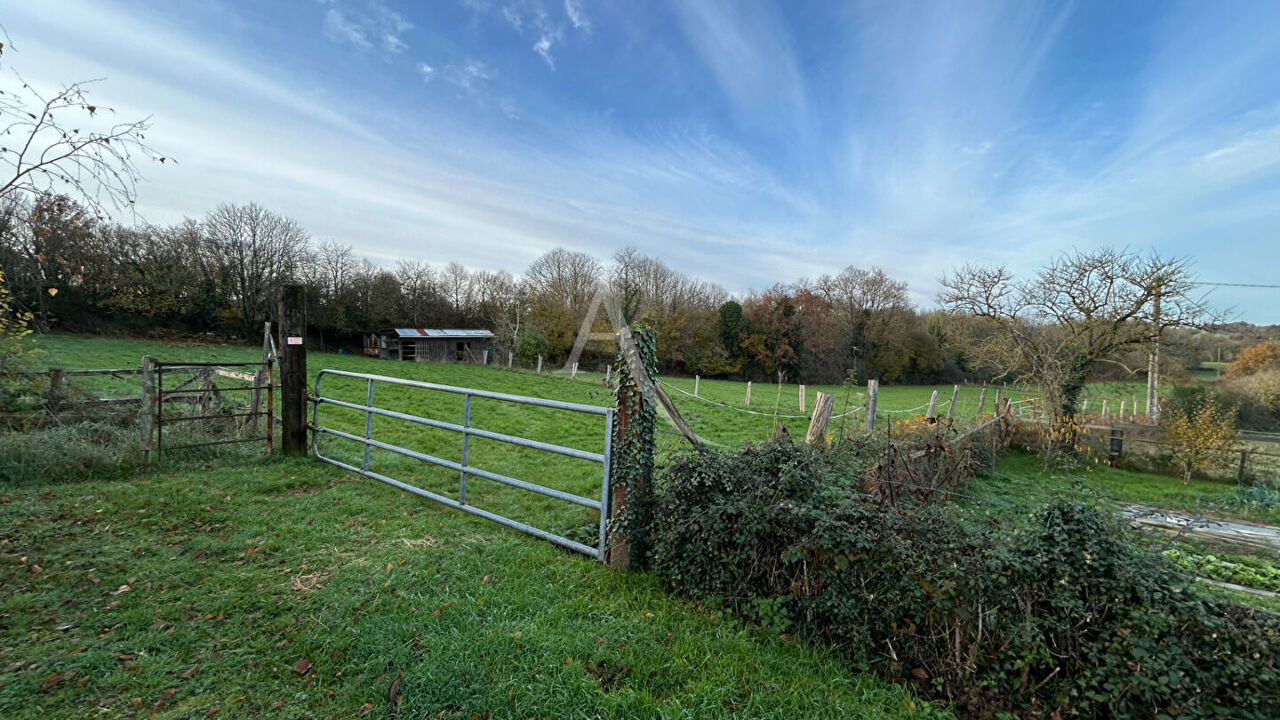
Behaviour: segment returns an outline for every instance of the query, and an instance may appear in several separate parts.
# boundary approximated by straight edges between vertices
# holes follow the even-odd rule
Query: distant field
[[[818,391],[835,396],[833,432],[863,427],[866,386],[807,385],[805,411],[800,409],[798,384],[753,383],[750,407],[745,404],[746,382],[704,379],[698,383],[698,398],[693,397],[694,379],[681,377],[661,377],[671,398],[697,432],[711,442],[725,444],[764,439],[772,435],[775,419],[793,434],[804,433]],[[381,374],[558,399],[604,404],[611,400],[601,372],[579,372],[574,383],[558,371],[547,370],[540,376],[528,371],[509,371],[504,368],[394,362],[353,355],[310,353],[308,366],[311,377],[323,367]],[[178,361],[252,361],[261,355],[256,348],[209,343],[169,343],[128,339],[110,339],[85,336],[51,335],[38,338],[42,365],[71,368],[138,367],[144,354]],[[933,391],[939,391],[938,413],[946,415],[953,385],[920,386],[881,385],[876,426],[883,426],[887,418],[923,414]],[[1145,384],[1136,382],[1091,383],[1086,393],[1090,413],[1100,412],[1103,399],[1114,415],[1123,399],[1129,414],[1134,400],[1145,404]],[[105,396],[129,396],[141,393],[138,377],[120,379],[104,378],[76,379],[77,386],[93,389]],[[958,425],[970,424],[977,413],[981,386],[961,385],[954,416]],[[1036,390],[1000,387],[1001,394],[1018,400],[1037,396]],[[672,448],[680,445],[673,430],[665,426],[659,431]],[[993,411],[996,387],[989,389],[984,412]]]

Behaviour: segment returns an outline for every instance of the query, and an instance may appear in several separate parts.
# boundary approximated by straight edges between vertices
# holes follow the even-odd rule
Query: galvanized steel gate
[[[464,388],[379,375],[324,369],[317,374],[312,402],[312,453],[317,459],[552,542],[559,545],[603,560],[609,500],[610,450],[615,410],[611,408]],[[605,424],[604,448],[601,454],[477,428],[471,425],[471,398],[481,398],[602,416]],[[599,500],[580,496],[468,465],[468,445],[471,436],[498,441],[602,464],[602,489]],[[478,477],[597,510],[599,514],[598,543],[592,547],[533,526],[466,504],[467,476]],[[462,423],[456,424],[380,408],[373,405],[376,383],[413,387],[465,396]],[[373,415],[386,417],[461,434],[461,463],[443,459],[371,438]],[[447,497],[369,470],[371,448],[381,449],[459,472],[458,499]],[[325,397],[321,393],[321,381],[328,374],[367,381],[366,403],[362,405]],[[320,408],[323,404],[365,412],[365,432],[363,437],[320,425]],[[320,454],[318,440],[321,433],[356,442],[364,446],[362,466],[358,467]]]

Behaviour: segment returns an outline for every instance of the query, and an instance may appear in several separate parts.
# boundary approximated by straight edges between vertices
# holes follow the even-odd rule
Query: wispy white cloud
[[[388,7],[380,0],[368,0],[363,9],[342,11],[334,5],[325,12],[323,23],[324,34],[331,40],[340,44],[348,44],[363,50],[370,50],[376,45],[389,53],[398,54],[407,49],[408,45],[403,39],[403,35],[413,28],[413,24],[401,13]]]
[[[551,49],[553,41],[552,35],[544,34],[540,35],[538,40],[534,43],[533,48],[536,53],[541,56],[551,69],[555,70],[555,64],[554,59],[551,54]]]
[[[574,28],[587,33],[591,33],[591,25],[590,21],[582,11],[581,0],[564,0],[564,6],[565,12]]]
[[[332,41],[350,44],[363,49],[369,49],[372,45],[368,38],[364,29],[359,23],[351,21],[338,8],[331,8],[325,12],[323,24],[325,34]]]
[[[420,62],[418,65],[418,71],[423,80],[429,82],[434,77],[436,72],[434,67],[424,62]]]
[[[673,2],[686,40],[712,72],[721,90],[737,110],[739,122],[757,126],[779,123],[788,131],[794,131],[803,122],[808,103],[806,82],[800,70],[788,25],[780,16],[776,7],[766,2],[732,2],[728,0],[704,0],[697,2]]]

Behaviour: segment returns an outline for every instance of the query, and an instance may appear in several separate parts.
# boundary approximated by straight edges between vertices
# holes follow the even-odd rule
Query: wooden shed
[[[494,357],[493,346],[493,332],[481,329],[454,329],[394,328],[367,334],[364,339],[364,354],[384,359],[423,362],[457,362],[481,364]]]

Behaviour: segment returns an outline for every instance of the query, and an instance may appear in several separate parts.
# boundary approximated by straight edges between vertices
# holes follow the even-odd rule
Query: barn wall
[[[419,339],[417,343],[417,360],[421,362],[453,362],[455,358],[454,345],[454,340]]]

